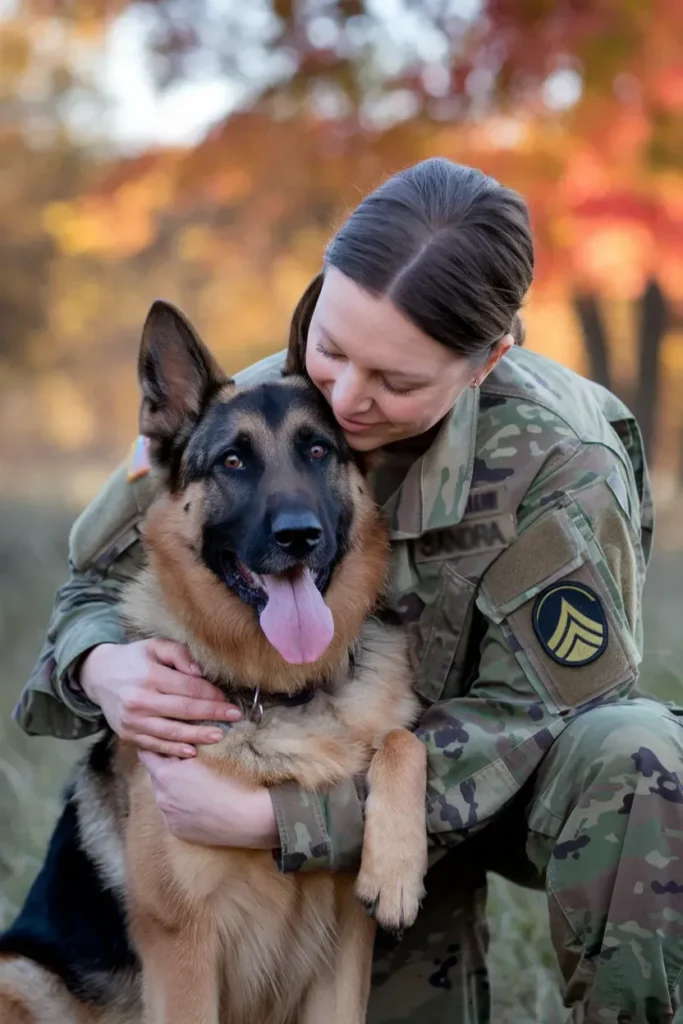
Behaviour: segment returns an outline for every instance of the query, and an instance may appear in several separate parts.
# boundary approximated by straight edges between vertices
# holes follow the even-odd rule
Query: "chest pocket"
[[[511,515],[498,545],[452,557],[428,559],[403,544],[401,553],[395,552],[395,581],[402,596],[394,605],[408,634],[416,690],[425,701],[433,703],[443,698],[464,694],[468,675],[467,663],[480,578],[515,534]]]
[[[392,592],[399,597],[392,603],[409,636],[416,691],[428,703],[464,693],[473,622],[480,579],[491,564],[516,538],[515,522],[504,485],[487,486],[470,490],[465,514],[459,523],[426,532],[413,540],[396,543],[393,550]]]
[[[457,689],[457,680],[462,674],[457,665],[464,660],[477,587],[475,583],[458,574],[453,564],[446,562],[432,568],[438,574],[430,581],[435,589],[433,600],[424,606],[418,619],[406,624],[411,643],[411,653],[416,680],[416,689],[420,696],[429,703],[437,702],[443,696],[447,680]]]

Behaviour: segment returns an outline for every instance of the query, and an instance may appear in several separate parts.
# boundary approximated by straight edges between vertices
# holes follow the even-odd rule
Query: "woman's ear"
[[[484,364],[478,367],[475,375],[469,387],[476,388],[480,387],[485,379],[498,363],[515,344],[515,340],[512,334],[508,333],[501,338],[493,347]]]
[[[284,375],[295,374],[305,374],[306,352],[306,343],[311,319],[322,288],[324,274],[320,272],[310,283],[305,290],[296,307],[292,317],[289,335],[288,351],[284,369]]]

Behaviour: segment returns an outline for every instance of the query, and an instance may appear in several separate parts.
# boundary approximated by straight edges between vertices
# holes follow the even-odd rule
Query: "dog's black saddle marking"
[[[0,953],[24,956],[40,964],[61,978],[72,993],[82,1000],[97,1004],[104,1003],[106,997],[100,986],[117,971],[138,972],[139,962],[128,941],[124,916],[116,896],[103,884],[92,862],[81,847],[76,807],[72,794],[67,791],[65,804],[51,839],[44,863],[29,892],[20,913],[13,923],[0,937]]]

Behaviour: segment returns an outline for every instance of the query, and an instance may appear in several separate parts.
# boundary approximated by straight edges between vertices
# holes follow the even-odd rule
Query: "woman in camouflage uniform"
[[[373,484],[391,522],[394,561],[390,600],[411,635],[417,689],[425,705],[418,731],[430,756],[426,811],[432,846],[427,898],[416,927],[401,942],[378,946],[370,1014],[371,1022],[481,1022],[489,1020],[483,912],[487,869],[547,891],[553,939],[575,1019],[598,1024],[681,1021],[683,949],[683,789],[679,780],[683,741],[678,710],[633,695],[642,650],[641,593],[651,541],[651,502],[639,431],[629,411],[607,391],[521,346],[518,313],[532,279],[533,249],[526,208],[520,197],[478,171],[433,159],[395,176],[361,203],[329,244],[322,273],[310,286],[293,316],[288,366],[305,371],[327,398],[353,448],[385,452]],[[126,644],[116,609],[118,589],[138,566],[141,554],[138,526],[154,493],[139,446],[77,522],[70,537],[70,578],[58,594],[46,645],[15,712],[27,733],[76,738],[99,730],[103,715],[118,734],[144,748],[160,807],[173,833],[191,842],[274,848],[281,871],[332,870],[357,864],[363,828],[362,803],[353,784],[319,797],[289,787],[254,793],[214,776],[192,756],[195,745],[221,737],[191,721],[237,716],[179,646],[164,640]],[[285,359],[280,353],[236,376],[240,386],[278,376]]]

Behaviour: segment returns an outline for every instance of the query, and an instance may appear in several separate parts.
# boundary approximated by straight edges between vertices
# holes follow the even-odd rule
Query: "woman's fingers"
[[[169,742],[150,735],[136,735],[130,737],[129,741],[133,743],[141,749],[166,756],[187,759],[196,756],[196,749],[192,746]]]
[[[212,744],[220,741],[224,736],[223,730],[215,727],[190,725],[170,718],[146,717],[136,721],[134,727],[131,731],[144,736],[165,742],[184,745]]]

